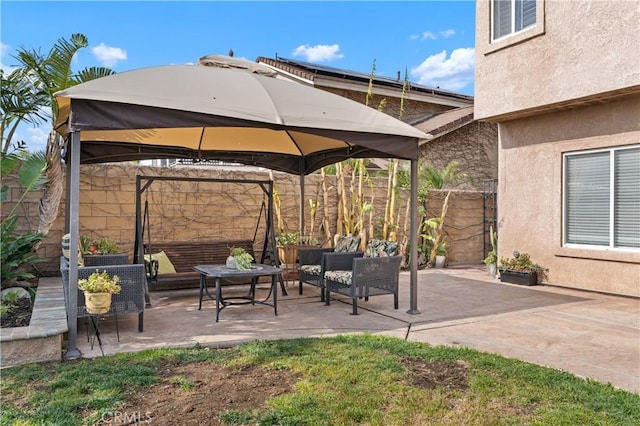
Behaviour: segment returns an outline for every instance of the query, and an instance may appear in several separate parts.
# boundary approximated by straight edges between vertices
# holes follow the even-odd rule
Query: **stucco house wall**
[[[640,253],[631,251],[568,248],[562,246],[562,200],[563,190],[562,171],[563,153],[592,149],[636,144],[640,142],[640,130],[638,123],[640,108],[640,95],[619,101],[515,120],[501,124],[501,145],[499,162],[498,199],[498,212],[499,256],[509,257],[514,250],[529,253],[535,262],[549,268],[548,279],[552,284],[613,293],[640,296]],[[597,126],[585,126],[585,122],[599,123]]]
[[[640,14],[637,2],[621,1],[586,2],[537,0],[536,26],[494,43],[490,42],[490,1],[479,0],[476,11],[476,79],[475,118],[497,123],[499,132],[498,207],[498,256],[509,257],[514,250],[529,253],[535,262],[549,268],[548,280],[551,284],[640,297],[640,249],[580,249],[563,246],[563,154],[587,150],[636,145],[640,142],[640,34],[637,30]]]
[[[541,110],[547,110],[556,105],[574,104],[590,98],[601,99],[640,90],[640,32],[637,27],[640,20],[640,9],[636,1],[613,0],[605,1],[578,1],[536,0],[537,19],[536,26],[491,44],[490,19],[491,2],[487,0],[478,0],[476,6],[476,53],[475,76],[475,118],[496,121]]]

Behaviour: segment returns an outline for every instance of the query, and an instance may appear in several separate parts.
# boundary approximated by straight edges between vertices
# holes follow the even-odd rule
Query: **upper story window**
[[[492,40],[496,40],[501,38],[521,31],[536,24],[536,0],[492,0]]]
[[[640,146],[624,147],[564,155],[564,246],[616,249],[640,250]]]

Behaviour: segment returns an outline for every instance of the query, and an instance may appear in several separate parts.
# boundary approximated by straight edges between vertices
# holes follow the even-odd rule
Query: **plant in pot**
[[[292,264],[296,263],[298,251],[294,247],[298,242],[300,236],[300,232],[280,232],[276,237],[276,243],[278,251],[278,255],[281,263],[286,264]]]
[[[427,259],[429,259],[429,263],[432,267],[443,268],[446,262],[447,251],[446,246],[447,243],[441,233],[441,217],[434,217],[427,220],[424,224],[424,230],[426,232],[422,234],[422,237],[425,242],[424,248]]]
[[[100,239],[92,239],[86,235],[82,235],[80,239],[80,243],[84,254],[101,255],[117,254],[119,251],[117,244],[112,240],[108,238],[104,237]]]
[[[488,253],[484,261],[487,266],[488,273],[490,277],[495,278],[497,274],[497,232],[493,230],[493,225],[490,228],[490,240],[492,248]]]
[[[230,255],[227,259],[226,266],[231,269],[246,270],[251,269],[251,264],[254,259],[252,255],[246,252],[245,248],[239,247],[233,247],[231,250]]]
[[[501,281],[511,283],[531,286],[546,280],[546,274],[548,269],[531,261],[529,254],[515,251],[512,258],[501,258],[499,268]]]
[[[97,268],[95,272],[88,276],[90,277],[78,281],[78,288],[84,292],[86,309],[89,314],[103,314],[109,311],[111,304],[111,298],[112,294],[118,294],[121,290],[121,286],[118,285],[119,279],[118,275],[111,276],[105,271],[100,272]]]

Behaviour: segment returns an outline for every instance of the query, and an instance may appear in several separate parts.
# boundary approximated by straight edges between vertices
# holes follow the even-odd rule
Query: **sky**
[[[352,71],[370,73],[375,62],[376,75],[391,77],[407,72],[411,82],[468,95],[474,95],[475,2],[471,0],[411,1],[279,1],[275,2],[261,1],[107,1],[30,1],[1,0],[0,5],[0,66],[6,70],[16,65],[16,49],[39,50],[45,55],[60,38],[69,39],[73,33],[82,33],[89,39],[89,47],[79,51],[72,64],[73,71],[95,66],[106,66],[118,72],[147,67],[176,64],[195,64],[204,55],[227,54],[231,48],[236,56],[254,61],[258,57],[295,59]],[[42,123],[38,127],[21,126],[15,138],[25,141],[31,151],[45,148],[50,123]]]

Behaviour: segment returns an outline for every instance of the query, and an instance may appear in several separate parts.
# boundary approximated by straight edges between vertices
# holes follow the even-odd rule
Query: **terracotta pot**
[[[90,314],[103,314],[109,312],[111,303],[112,293],[90,293],[84,292],[85,299],[86,311]]]

